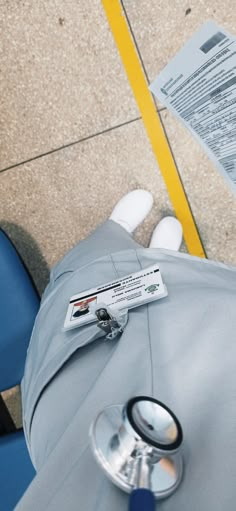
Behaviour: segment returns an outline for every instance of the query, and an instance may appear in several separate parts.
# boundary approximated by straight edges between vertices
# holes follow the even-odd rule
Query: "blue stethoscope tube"
[[[129,511],[155,511],[156,500],[152,491],[148,489],[143,488],[139,488],[134,490],[133,490],[129,498]]]

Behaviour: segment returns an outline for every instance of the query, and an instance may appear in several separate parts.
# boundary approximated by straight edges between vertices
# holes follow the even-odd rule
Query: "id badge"
[[[97,317],[90,309],[94,310],[94,306],[98,307],[100,303],[107,306],[111,312],[120,311],[124,309],[130,309],[166,297],[168,294],[165,284],[164,285],[158,264],[153,266],[105,284],[96,288],[89,289],[71,297],[69,303],[64,324],[64,329],[69,330],[92,322],[97,321]]]

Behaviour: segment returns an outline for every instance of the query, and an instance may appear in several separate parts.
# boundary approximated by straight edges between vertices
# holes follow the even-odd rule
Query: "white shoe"
[[[151,193],[142,189],[138,189],[128,193],[117,203],[111,214],[110,219],[119,224],[131,234],[144,220],[150,211],[152,207],[153,203],[153,198]]]
[[[181,245],[182,241],[182,237],[183,231],[181,223],[175,218],[170,216],[166,216],[158,224],[154,230],[149,247],[152,248],[162,248],[169,249],[174,251],[178,251]]]

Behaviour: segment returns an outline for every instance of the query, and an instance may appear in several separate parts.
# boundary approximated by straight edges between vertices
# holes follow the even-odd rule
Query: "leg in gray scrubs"
[[[185,468],[184,480],[176,493],[168,499],[157,503],[157,509],[163,511],[233,511],[236,501],[236,467],[235,463],[236,445],[236,384],[235,371],[236,349],[235,337],[236,327],[236,269],[226,265],[166,250],[145,249],[137,244],[126,231],[112,221],[108,221],[78,245],[53,269],[49,286],[45,292],[28,353],[23,388],[24,421],[32,457],[38,473],[33,483],[19,505],[16,511],[127,511],[128,497],[107,479],[95,462],[89,446],[89,427],[96,414],[106,406],[124,402],[132,396],[144,394],[153,396],[168,405],[178,417],[183,427]],[[80,341],[87,338],[97,325],[82,327],[66,333],[62,329],[69,298],[74,294],[150,266],[157,262],[168,291],[168,297],[129,311],[128,322],[119,340],[110,342],[100,337],[84,347]],[[72,356],[64,357],[68,350]]]
[[[58,395],[63,403],[63,416],[67,417],[69,423],[84,396],[77,384],[78,361],[81,356],[80,351],[76,351],[69,360],[57,374],[44,391],[43,395],[39,401],[34,414],[31,431],[31,440],[32,446],[37,446],[37,451],[45,459],[58,439],[61,434],[60,425],[62,417],[61,412],[61,406],[58,406]],[[51,275],[50,283],[44,294],[43,300],[53,291],[55,290],[58,284],[67,279],[71,272],[80,267],[108,254],[130,249],[136,249],[141,247],[126,230],[112,220],[108,220],[94,231],[89,237],[82,241],[69,252],[65,256],[53,269]],[[101,342],[100,349],[96,354],[96,358],[93,356],[94,346],[86,348],[86,359],[88,365],[92,364],[96,373],[96,366],[99,368],[104,357],[106,357],[110,347],[107,343]],[[53,425],[57,423],[57,428]]]

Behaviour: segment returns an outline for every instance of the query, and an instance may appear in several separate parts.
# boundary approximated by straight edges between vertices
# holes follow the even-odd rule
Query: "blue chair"
[[[0,391],[6,390],[20,383],[23,376],[27,350],[36,315],[39,308],[40,298],[28,272],[14,246],[5,233],[0,228]],[[0,403],[0,511],[12,511],[32,480],[35,474],[26,446],[23,430],[16,430],[1,397]]]

